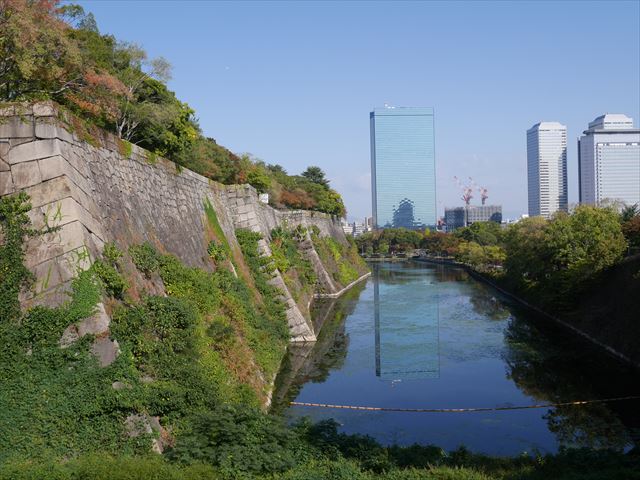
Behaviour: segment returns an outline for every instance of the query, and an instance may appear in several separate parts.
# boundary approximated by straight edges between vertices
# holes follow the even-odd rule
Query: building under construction
[[[447,232],[451,232],[458,228],[466,227],[476,222],[491,221],[498,223],[502,222],[502,205],[467,205],[463,207],[445,208],[445,228]]]
[[[476,222],[491,221],[498,223],[502,223],[502,207],[499,205],[485,205],[488,195],[488,189],[477,185],[470,176],[466,185],[462,183],[458,177],[454,177],[455,182],[462,192],[461,198],[465,203],[464,207],[445,208],[445,231],[451,232],[458,228],[466,227]],[[469,205],[474,196],[474,189],[480,193],[481,202],[481,206],[475,206]]]

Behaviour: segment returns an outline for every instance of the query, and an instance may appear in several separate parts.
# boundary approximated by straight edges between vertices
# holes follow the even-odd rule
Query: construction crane
[[[454,176],[454,180],[463,193],[462,194],[461,198],[465,203],[466,206],[469,206],[471,201],[473,197],[473,188],[472,184],[473,180],[469,176],[470,183],[464,186],[457,176]]]
[[[477,188],[479,193],[480,193],[481,203],[484,206],[488,197],[488,189],[485,187],[478,186]]]

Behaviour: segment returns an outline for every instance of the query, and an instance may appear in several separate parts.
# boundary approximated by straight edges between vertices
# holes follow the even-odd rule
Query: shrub
[[[135,266],[148,277],[153,273],[157,271],[160,265],[159,255],[152,245],[145,243],[140,245],[134,245],[129,248],[129,253]]]
[[[296,462],[295,454],[298,444],[296,436],[289,430],[281,419],[267,415],[256,409],[240,405],[234,406],[227,405],[217,408],[210,412],[198,416],[193,421],[194,428],[182,437],[173,449],[168,454],[168,458],[181,463],[206,462],[216,467],[224,474],[236,478],[244,473],[260,474],[282,472],[294,466]]]
[[[213,240],[208,243],[207,252],[210,258],[217,264],[222,262],[227,259],[227,249],[217,241]]]

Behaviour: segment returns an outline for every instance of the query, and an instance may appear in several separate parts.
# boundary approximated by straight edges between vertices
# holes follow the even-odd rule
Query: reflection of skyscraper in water
[[[439,377],[439,317],[437,283],[425,279],[424,270],[419,270],[419,275],[411,270],[401,266],[380,266],[374,269],[372,278],[374,290],[375,350],[376,376],[386,380],[434,378]],[[415,283],[415,288],[407,288],[406,283]]]

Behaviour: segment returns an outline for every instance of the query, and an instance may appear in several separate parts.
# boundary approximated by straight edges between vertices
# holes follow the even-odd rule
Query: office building
[[[633,205],[640,202],[640,129],[633,129],[633,119],[621,114],[605,114],[590,122],[588,128],[578,142],[579,190],[580,203],[598,205],[605,201],[621,202],[627,205]]]
[[[434,151],[434,113],[432,108],[386,107],[381,109],[375,109],[370,114],[373,219],[373,228],[400,227],[419,229],[436,226],[435,156]]]
[[[528,211],[531,216],[539,215],[547,218],[559,211],[566,211],[568,203],[567,176],[567,131],[565,126],[557,122],[540,122],[527,131],[527,163],[528,185]]]

